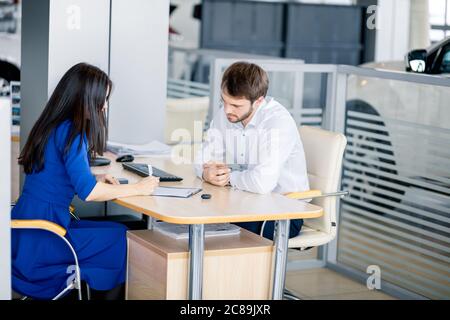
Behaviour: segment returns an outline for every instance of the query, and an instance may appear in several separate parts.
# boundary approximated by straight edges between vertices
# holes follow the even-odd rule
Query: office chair
[[[168,98],[166,108],[165,142],[168,144],[175,144],[181,142],[194,142],[201,143],[203,136],[203,129],[206,119],[209,106],[209,97],[191,97],[189,98],[182,98],[178,99]],[[174,141],[171,137],[172,133],[178,129],[184,129],[188,131],[191,137],[184,137],[192,139],[190,141]],[[196,134],[194,125],[195,121],[201,122],[202,127],[198,137],[194,136]]]
[[[324,213],[320,218],[305,219],[300,233],[295,237],[289,239],[288,247],[302,250],[306,250],[326,244],[333,240],[336,236],[337,232],[337,219],[336,215],[337,209],[335,196],[343,196],[349,192],[336,192],[340,185],[341,171],[344,151],[347,141],[344,135],[309,126],[301,126],[299,130],[305,153],[309,183],[311,190],[303,192],[293,192],[285,195],[290,198],[300,200],[312,199],[311,203],[315,204],[323,208]],[[284,293],[284,298],[298,300],[297,297],[285,288]]]
[[[70,243],[65,236],[67,232],[64,228],[52,222],[45,220],[20,220],[16,219],[11,221],[11,229],[36,229],[45,231],[50,232],[56,235],[67,244],[73,255],[76,268],[75,271],[75,278],[59,293],[51,300],[56,300],[62,297],[69,291],[73,289],[78,289],[78,299],[82,300],[81,280],[80,273],[80,269],[77,255],[74,249]],[[87,299],[90,300],[90,291],[87,285]],[[21,300],[28,299],[25,295]]]

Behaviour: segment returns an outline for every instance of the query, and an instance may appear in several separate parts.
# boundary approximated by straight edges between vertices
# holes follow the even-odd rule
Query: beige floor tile
[[[330,274],[330,272],[336,273],[326,268],[311,268],[309,269],[294,271],[289,271],[287,272],[287,276],[293,276],[291,277],[297,276],[301,276],[305,274],[312,274],[310,273],[319,274]]]
[[[350,293],[338,294],[323,296],[314,297],[311,299],[318,300],[395,300],[397,299],[384,293],[379,291],[374,291],[366,289],[366,291]]]
[[[364,294],[373,292],[369,291],[364,285],[341,275],[331,270],[324,268],[318,268],[316,269],[311,269],[299,271],[288,272],[286,278],[286,287],[301,296],[314,298],[328,296],[337,296],[347,294],[359,293]]]
[[[293,249],[289,249],[288,256],[288,261],[303,260],[308,260],[317,259],[317,247],[314,248],[306,251],[301,251]]]
[[[287,288],[288,289],[297,297],[301,300],[313,300],[313,298],[305,295],[300,292],[298,292],[286,286]]]

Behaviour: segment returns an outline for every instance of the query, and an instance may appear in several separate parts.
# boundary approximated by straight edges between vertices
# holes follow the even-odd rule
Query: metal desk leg
[[[150,216],[148,218],[147,226],[148,230],[153,230],[155,221],[156,219]]]
[[[204,244],[204,224],[197,224],[195,225],[189,225],[189,248],[190,258],[189,281],[189,300],[202,300],[203,270]]]
[[[275,231],[275,257],[274,274],[272,294],[272,300],[283,300],[283,293],[285,285],[286,269],[287,263],[289,234],[290,220],[280,220],[276,222]]]

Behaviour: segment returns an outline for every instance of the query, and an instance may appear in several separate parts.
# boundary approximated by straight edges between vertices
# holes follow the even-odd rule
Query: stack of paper
[[[160,221],[153,224],[155,230],[175,239],[187,239],[189,231],[189,225],[185,224],[172,224]],[[236,235],[240,233],[240,227],[233,224],[224,223],[226,224],[205,224],[204,228],[205,232],[205,237],[216,236],[221,236]]]
[[[171,147],[167,145],[156,140],[152,141],[152,142],[140,145],[126,144],[109,141],[107,143],[107,150],[112,152],[116,154],[131,154],[135,156],[142,156],[163,155],[167,155],[171,153]]]

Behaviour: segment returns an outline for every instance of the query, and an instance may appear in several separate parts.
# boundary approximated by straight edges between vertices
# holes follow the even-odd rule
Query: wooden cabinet
[[[205,238],[203,293],[203,299],[269,299],[271,295],[271,285],[273,242],[241,228],[241,234],[232,236],[217,236]],[[156,299],[187,299],[189,261],[188,256],[188,240],[176,240],[153,230],[141,230],[137,231],[128,231],[128,260],[126,294],[127,300]]]

